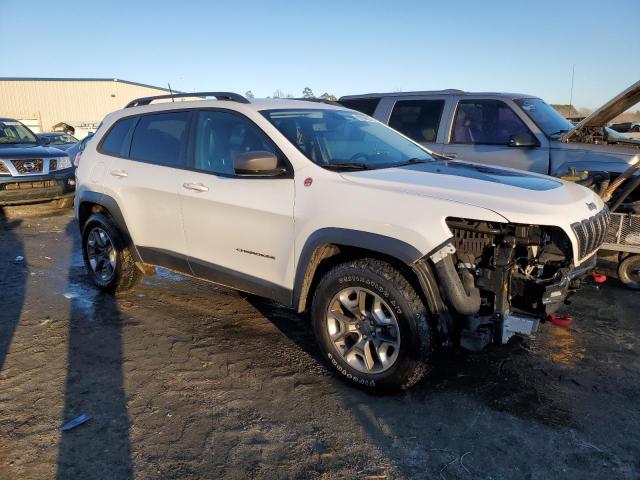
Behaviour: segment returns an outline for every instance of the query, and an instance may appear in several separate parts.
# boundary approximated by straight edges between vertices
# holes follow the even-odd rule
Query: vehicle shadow
[[[457,349],[438,351],[433,359],[433,366],[424,380],[407,392],[400,392],[390,395],[385,393],[385,398],[402,399],[409,395],[414,402],[428,402],[435,396],[445,391],[461,391],[497,411],[506,412],[517,417],[535,420],[546,425],[570,425],[569,411],[556,404],[535,386],[533,377],[539,375],[545,376],[535,364],[526,339],[514,338],[509,344],[490,348],[483,352],[477,353]],[[281,332],[319,363],[326,364],[312,333],[308,318],[301,319],[298,314],[269,300],[251,296],[247,300],[263,315],[273,323]],[[366,393],[352,388],[347,391],[369,396],[377,394]]]
[[[0,314],[0,323],[2,327],[0,331],[0,372],[1,372],[20,318],[25,298],[26,286],[28,276],[27,261],[23,243],[16,231],[23,221],[8,219],[4,209],[0,206],[0,245],[2,245],[2,255],[0,255],[0,292],[11,292],[11,298],[4,302]],[[10,251],[12,255],[6,255]]]
[[[480,353],[457,350],[442,351],[436,354],[432,367],[425,379],[408,391],[383,394],[374,394],[358,389],[334,374],[334,384],[341,396],[344,405],[363,428],[368,438],[382,451],[386,452],[401,475],[409,477],[436,478],[447,463],[463,478],[475,478],[473,468],[468,464],[477,462],[478,458],[466,457],[466,464],[460,460],[469,446],[484,435],[496,435],[492,441],[497,449],[505,448],[501,435],[520,435],[532,428],[539,432],[552,430],[581,429],[575,423],[575,413],[570,400],[558,384],[558,375],[568,375],[567,384],[571,379],[571,367],[563,370],[549,368],[546,353],[540,354],[527,339],[515,338],[506,345],[494,347]],[[248,301],[290,340],[328,369],[314,338],[307,319],[273,302],[255,297],[248,297]]]
[[[83,264],[80,238],[76,224],[72,220],[67,227],[66,234],[73,244],[67,283],[67,295],[70,299],[68,345],[68,362],[62,424],[70,421],[83,414],[91,417],[89,421],[73,429],[61,433],[57,464],[57,479],[101,479],[107,478],[128,479],[134,477],[129,434],[129,419],[123,373],[123,344],[122,333],[123,319],[116,300],[113,296],[99,292],[90,283]]]

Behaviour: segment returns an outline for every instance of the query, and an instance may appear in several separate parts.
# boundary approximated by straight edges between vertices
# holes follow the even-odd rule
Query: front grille
[[[4,163],[4,162],[0,160],[0,174],[10,174],[9,170],[8,169]]]
[[[29,174],[42,173],[43,169],[43,159],[26,159],[24,160],[12,160],[13,165],[19,174]]]
[[[599,213],[589,218],[571,225],[571,227],[577,238],[578,245],[579,261],[596,251],[601,246],[605,239],[611,216],[609,209],[605,206]]]
[[[611,221],[608,228],[605,240],[605,244],[610,244],[626,246],[640,247],[640,215],[633,214],[611,213]]]
[[[57,170],[57,158],[56,160],[55,158],[50,160],[50,164],[49,171],[52,171]]]

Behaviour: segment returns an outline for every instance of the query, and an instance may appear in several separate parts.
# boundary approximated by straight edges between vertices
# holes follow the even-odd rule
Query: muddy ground
[[[0,395],[0,479],[255,478],[608,479],[640,478],[640,334],[639,293],[625,290],[613,280],[601,288],[588,284],[566,310],[575,316],[574,326],[566,330],[546,325],[536,337],[480,354],[457,352],[442,354],[427,379],[408,393],[379,397],[360,392],[329,373],[320,359],[305,318],[272,303],[161,270],[147,278],[134,294],[116,299],[99,293],[86,282],[79,247],[79,236],[70,211],[54,211],[44,207],[6,209],[0,222]],[[84,413],[92,417],[87,423],[63,433],[60,425]]]

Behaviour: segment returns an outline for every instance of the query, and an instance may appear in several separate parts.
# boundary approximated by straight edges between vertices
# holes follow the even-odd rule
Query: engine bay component
[[[573,250],[568,235],[560,227],[497,223],[449,217],[447,223],[452,233],[450,242],[430,256],[442,288],[443,297],[457,318],[457,331],[460,345],[471,350],[480,350],[490,343],[506,343],[514,334],[530,334],[536,332],[539,324],[566,302],[579,282],[579,278],[593,267],[593,259],[576,270],[573,266]],[[580,247],[585,258],[593,253],[604,239],[605,217],[601,223],[600,216],[609,214],[604,211],[586,227]],[[602,224],[602,229],[590,228]]]

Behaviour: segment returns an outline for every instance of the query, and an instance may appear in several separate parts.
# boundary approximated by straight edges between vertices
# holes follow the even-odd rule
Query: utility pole
[[[570,94],[570,104],[569,102],[570,110],[570,115],[572,115],[573,107],[572,103],[574,84],[575,68],[575,64],[573,64],[572,67],[571,87]]]

